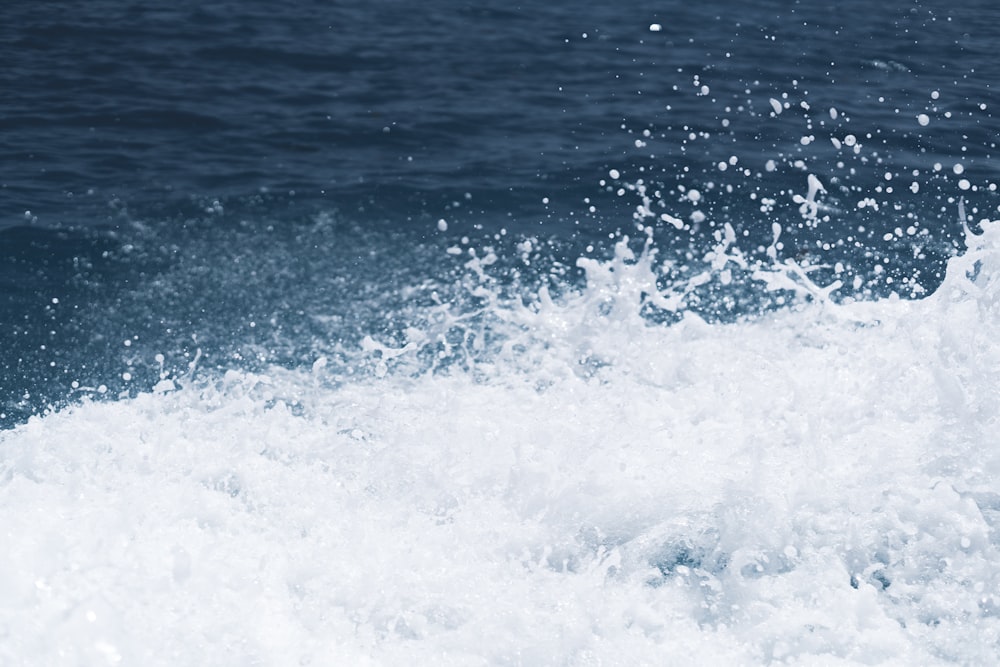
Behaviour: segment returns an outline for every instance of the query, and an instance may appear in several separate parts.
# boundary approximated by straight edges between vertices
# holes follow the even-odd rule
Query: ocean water
[[[997,143],[999,7],[987,2],[706,3],[646,2],[589,7],[554,2],[513,5],[294,2],[6,2],[0,9],[0,483],[0,663],[7,665],[664,665],[980,665],[1000,661],[1000,206]]]

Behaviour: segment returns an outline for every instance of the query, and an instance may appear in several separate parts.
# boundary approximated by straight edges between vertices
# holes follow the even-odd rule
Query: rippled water
[[[7,3],[0,10],[0,148],[0,523],[11,547],[0,555],[0,661],[12,664],[366,664],[771,664],[986,664],[997,659],[997,408],[997,222],[995,7],[991,3],[658,4],[580,8],[552,3],[498,7],[380,2],[356,8],[327,3],[91,3]]]

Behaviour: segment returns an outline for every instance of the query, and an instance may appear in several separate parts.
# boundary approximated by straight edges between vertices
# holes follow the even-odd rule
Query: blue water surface
[[[936,287],[944,260],[961,249],[960,199],[970,224],[997,214],[996,122],[1000,69],[994,52],[1000,9],[994,2],[711,2],[559,3],[369,2],[97,2],[8,2],[0,6],[0,419],[5,427],[84,395],[110,397],[148,390],[166,368],[217,368],[312,364],[317,354],[352,348],[370,331],[397,332],[462,271],[444,249],[493,242],[510,283],[568,289],[581,280],[575,257],[606,254],[622,233],[634,233],[637,193],[626,187],[640,180],[657,191],[656,210],[689,222],[682,234],[656,216],[650,220],[662,258],[694,266],[728,223],[751,254],[762,256],[778,223],[787,255],[860,279],[858,298],[919,297]],[[703,297],[702,311],[721,319],[755,314],[775,301],[734,293]],[[805,194],[808,173],[824,182],[825,222],[804,222],[792,194]],[[517,243],[534,238],[532,262],[524,262]],[[857,152],[843,149],[848,134],[865,147]]]

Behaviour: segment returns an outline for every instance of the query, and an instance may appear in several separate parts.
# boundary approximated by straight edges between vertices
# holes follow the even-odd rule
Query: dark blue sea
[[[500,3],[294,0],[7,2],[0,6],[0,528],[0,664],[444,664],[467,665],[804,664],[986,664],[1000,660],[1000,224],[998,138],[1000,5],[988,1]]]

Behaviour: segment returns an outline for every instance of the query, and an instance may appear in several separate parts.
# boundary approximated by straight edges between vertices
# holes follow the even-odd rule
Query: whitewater
[[[984,221],[966,234],[966,250],[949,261],[943,284],[925,299],[832,300],[790,262],[756,272],[761,291],[799,285],[807,296],[761,317],[714,323],[683,307],[658,278],[649,243],[634,251],[623,239],[612,258],[579,260],[587,279],[581,287],[508,299],[489,277],[494,257],[467,250],[463,289],[476,298],[477,308],[438,303],[394,345],[375,334],[364,337],[343,364],[323,356],[305,368],[197,374],[163,372],[153,390],[112,401],[87,399],[0,433],[0,506],[17,510],[0,512],[0,662],[11,665],[342,664],[366,665],[987,664],[996,656],[1000,615],[1000,500],[996,389],[1000,380],[1000,223]],[[692,282],[726,280],[740,256],[721,234],[709,274]],[[653,323],[644,308],[678,308],[673,324]]]
[[[2,111],[0,210],[0,667],[328,665],[584,666],[685,665],[988,665],[1000,662],[1000,209],[997,191],[995,3],[697,3],[682,7],[528,3],[515,8],[428,1],[415,13],[392,6],[300,1],[283,9],[252,0],[154,5],[93,1],[52,9],[43,3],[0,3]]]

